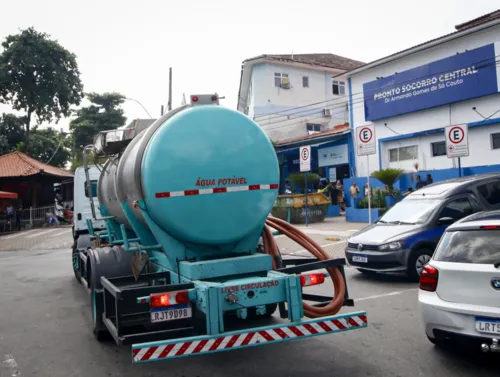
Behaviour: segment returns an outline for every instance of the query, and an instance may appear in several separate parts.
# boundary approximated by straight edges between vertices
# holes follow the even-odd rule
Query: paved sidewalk
[[[19,231],[0,236],[0,251],[33,250],[71,248],[72,242],[73,244],[72,237],[71,225],[62,225],[59,227],[45,227]]]

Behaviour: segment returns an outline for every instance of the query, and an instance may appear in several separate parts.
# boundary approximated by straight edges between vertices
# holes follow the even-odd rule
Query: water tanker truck
[[[363,328],[367,326],[366,313],[362,311],[339,314],[343,306],[355,306],[348,294],[344,273],[345,259],[333,259],[312,239],[286,222],[269,215],[277,197],[280,178],[277,156],[270,140],[254,121],[242,113],[220,106],[217,95],[193,95],[189,104],[168,112],[149,126],[114,130],[98,133],[93,144],[84,148],[85,170],[89,170],[90,156],[101,171],[97,186],[98,204],[96,208],[89,178],[86,186],[94,220],[88,218],[88,234],[79,234],[73,247],[72,258],[75,277],[89,291],[93,332],[97,340],[113,339],[119,345],[131,345],[133,364],[246,348]],[[283,259],[274,238],[277,232],[287,236],[311,252],[312,258]],[[312,294],[308,286],[325,283],[325,279],[333,284],[331,296]],[[105,221],[105,230],[93,229],[94,221]]]

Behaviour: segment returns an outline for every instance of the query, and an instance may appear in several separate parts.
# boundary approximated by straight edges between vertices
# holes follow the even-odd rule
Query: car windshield
[[[406,223],[411,224],[423,223],[428,220],[429,217],[436,208],[442,201],[431,199],[422,199],[414,200],[404,199],[391,208],[380,218],[379,222],[386,223],[395,223],[402,224]]]
[[[493,264],[500,261],[500,231],[496,230],[465,230],[461,231],[454,231],[445,233],[437,249],[433,259],[437,261],[462,263],[483,264]]]

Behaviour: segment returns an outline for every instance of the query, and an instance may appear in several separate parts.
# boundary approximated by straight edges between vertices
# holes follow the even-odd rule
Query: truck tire
[[[88,279],[90,287],[90,300],[91,306],[93,331],[95,338],[99,341],[103,341],[110,340],[110,335],[104,323],[102,318],[104,311],[103,288],[101,282],[101,277],[114,278],[114,277],[127,276],[132,274],[131,266],[133,254],[126,252],[121,246],[113,246],[94,249],[88,249]]]
[[[407,276],[413,281],[419,281],[421,269],[426,262],[426,261],[430,260],[433,254],[433,251],[427,248],[420,248],[413,251],[408,259],[407,272]]]
[[[90,238],[90,235],[86,234],[82,234],[76,238],[72,248],[72,261],[75,278],[78,283],[81,283],[80,260],[78,256],[79,252],[83,250],[87,250],[92,247],[93,243]]]

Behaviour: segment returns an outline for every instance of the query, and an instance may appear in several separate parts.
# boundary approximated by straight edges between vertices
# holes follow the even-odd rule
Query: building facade
[[[289,173],[299,172],[299,146],[312,145],[312,169],[323,178],[349,177],[351,174],[349,166],[354,163],[351,147],[349,128],[344,126],[349,120],[347,82],[333,77],[337,75],[360,66],[364,63],[332,54],[301,54],[297,55],[265,55],[245,60],[242,66],[238,105],[238,110],[248,115],[258,123],[276,146],[280,162],[282,181]]]
[[[331,54],[299,54],[297,55],[265,55],[245,60],[242,66],[239,95],[238,110],[252,117],[263,129],[272,141],[279,142],[331,130],[334,126],[348,122],[347,100],[348,96],[346,82],[332,77],[353,68],[361,66],[363,63]]]
[[[354,134],[357,127],[368,124],[374,124],[377,144],[377,154],[369,157],[355,157],[357,176],[366,176],[374,171],[385,168],[399,168],[409,171],[428,171],[461,167],[475,173],[500,170],[500,10],[457,26],[455,32],[365,65],[335,77],[339,80],[348,82],[350,123]],[[447,158],[444,130],[446,126],[467,124],[468,129],[469,156],[458,159]]]

